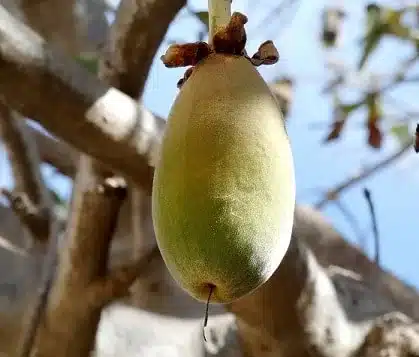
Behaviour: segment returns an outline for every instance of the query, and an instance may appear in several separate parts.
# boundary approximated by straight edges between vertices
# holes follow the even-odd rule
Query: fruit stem
[[[205,328],[207,325],[208,321],[209,309],[209,305],[212,294],[215,287],[212,283],[208,285],[209,289],[209,293],[206,305],[205,315],[204,319],[203,330],[203,335],[204,341],[208,341],[206,339],[205,332]]]
[[[228,24],[230,20],[231,16],[231,6],[232,0],[208,0],[209,25],[209,43],[212,44],[212,40],[214,35],[220,27],[222,27]]]

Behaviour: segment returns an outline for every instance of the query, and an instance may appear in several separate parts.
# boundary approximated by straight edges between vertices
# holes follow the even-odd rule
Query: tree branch
[[[165,122],[162,118],[154,116],[142,106],[118,90],[106,85],[62,53],[47,45],[38,35],[15,19],[0,6],[0,52],[0,92],[10,106],[20,111],[24,115],[37,121],[53,134],[76,149],[97,159],[117,171],[122,172],[138,186],[150,192],[153,172],[152,166],[158,149]],[[119,39],[121,45],[118,54],[104,66],[103,72],[113,82],[118,83],[128,92],[141,92],[140,80],[135,87],[122,69],[134,66],[134,58],[143,58],[140,52],[130,52],[132,61],[125,65],[119,64],[123,50],[130,47]],[[156,45],[151,40],[158,38],[159,31],[146,41],[149,49]],[[179,2],[170,2],[171,6],[179,6]],[[50,154],[49,158],[52,162],[57,157]],[[157,11],[153,11],[153,16],[157,16]]]
[[[387,167],[396,161],[401,157],[407,152],[412,149],[413,141],[409,141],[402,146],[398,151],[392,154],[388,157],[369,167],[362,171],[358,174],[345,181],[338,185],[333,189],[329,190],[325,197],[318,202],[315,206],[318,210],[319,209],[323,208],[329,201],[334,200],[344,191],[348,189],[357,184],[363,180],[383,169]]]
[[[76,0],[69,0],[64,2],[55,0],[45,0],[41,1],[33,0],[21,0],[21,9],[25,15],[25,19],[29,26],[36,29],[41,35],[50,42],[58,43],[67,53],[78,54],[82,43],[85,38],[80,33],[74,9]]]
[[[186,4],[186,0],[155,1],[137,1],[130,0],[126,1],[122,1],[118,9],[107,44],[102,69],[101,67],[102,78],[106,78],[106,82],[120,90],[132,98],[137,98],[141,96],[152,62],[156,52],[166,33],[168,26],[181,8]]]
[[[93,348],[97,326],[100,318],[101,309],[93,309],[85,304],[84,300],[79,298],[86,290],[86,286],[107,275],[108,258],[110,243],[115,230],[119,209],[125,197],[126,189],[124,180],[113,177],[104,177],[97,173],[91,159],[83,154],[80,162],[73,191],[72,208],[68,224],[66,242],[55,282],[45,317],[45,322],[39,332],[35,350],[38,357],[48,357],[57,355],[59,351],[62,356],[87,356]]]
[[[10,163],[14,180],[14,188],[12,192],[6,190],[2,190],[3,195],[8,199],[12,208],[19,217],[24,225],[29,229],[34,239],[40,242],[44,242],[48,240],[50,222],[54,217],[52,201],[49,193],[42,179],[40,168],[41,161],[38,154],[36,143],[30,135],[28,131],[26,122],[4,104],[0,102],[0,132]]]
[[[44,260],[43,279],[42,279],[37,298],[28,318],[28,321],[23,332],[22,338],[19,344],[19,348],[18,357],[30,357],[38,329],[44,315],[56,270],[57,262],[57,250],[59,243],[59,237],[61,233],[60,225],[58,220],[53,220],[50,222],[49,237],[48,242],[49,242],[47,254]]]
[[[281,265],[267,283],[253,293],[233,303],[228,307],[237,317],[238,331],[243,347],[245,356],[255,356],[279,353],[284,357],[305,356],[333,357],[332,356],[348,357],[360,351],[369,336],[384,314],[396,311],[401,311],[415,318],[419,318],[419,304],[417,304],[417,292],[395,284],[396,279],[379,268],[359,251],[345,242],[333,228],[323,219],[319,213],[311,209],[297,207],[291,245]],[[332,263],[359,272],[359,277],[343,268],[331,269]],[[419,340],[419,335],[410,334],[407,344]],[[374,348],[381,342],[375,341]],[[401,303],[403,293],[405,304]],[[385,349],[386,345],[381,345],[381,350]]]
[[[57,137],[69,143],[78,150],[95,158],[117,171],[122,171],[139,186],[151,186],[153,171],[150,165],[153,159],[154,151],[158,145],[160,129],[164,125],[142,106],[126,95],[114,88],[110,88],[74,62],[69,57],[47,45],[38,35],[14,18],[0,6],[0,92],[8,105],[26,116],[36,120]]]
[[[419,356],[419,324],[402,314],[395,312],[384,315],[378,318],[375,322],[365,339],[365,341],[355,357],[395,356],[399,356],[414,357]]]
[[[53,138],[30,126],[27,126],[29,132],[36,142],[40,157],[42,161],[54,167],[60,173],[71,178],[75,176],[77,163],[79,159],[79,152],[78,152],[65,142]]]
[[[135,261],[119,267],[110,272],[105,278],[97,281],[88,287],[86,302],[92,306],[102,308],[114,300],[125,297],[129,294],[129,289],[137,278],[143,274],[144,274],[146,269],[154,258],[160,256],[160,252],[156,244],[149,252]]]
[[[31,239],[31,235],[27,230],[23,228],[21,223],[19,219],[13,211],[8,207],[0,205],[0,253],[6,254],[11,253],[15,255],[22,257],[30,256],[30,253],[25,245],[26,242]]]
[[[102,78],[128,95],[134,98],[141,97],[154,56],[163,39],[168,27],[174,16],[185,4],[186,0],[173,0],[169,1],[122,1],[118,10],[116,20],[113,24],[104,58],[101,62],[100,70]],[[135,246],[133,251],[134,259],[141,259],[144,252],[140,251],[146,246],[145,231],[141,231],[142,227],[138,227],[144,219],[145,214],[148,219],[149,212],[142,212],[140,201],[150,200],[151,181],[149,186],[145,188],[146,195],[140,188],[130,190],[131,200],[130,198],[132,221],[131,232]],[[157,144],[163,130],[164,120],[155,119],[156,127],[153,134]],[[153,245],[156,245],[153,238]],[[139,244],[141,248],[137,249]]]
[[[49,307],[46,326],[41,331],[37,352],[39,356],[51,356],[64,347],[64,355],[70,357],[87,355],[92,349],[102,307],[113,298],[125,293],[139,273],[137,269],[142,268],[149,259],[142,260],[135,265],[113,272],[109,277],[107,273],[110,244],[116,228],[119,210],[123,199],[120,194],[122,179],[107,178],[105,170],[97,165],[94,158],[83,154],[80,160],[73,196],[72,214],[68,226],[68,233],[71,244],[67,249],[69,256],[66,260],[70,264],[61,266],[55,289],[54,302]],[[134,20],[139,10],[147,10],[147,6],[152,10],[156,4],[160,4],[157,8],[162,9],[162,2],[157,1],[140,3],[132,3],[128,0],[123,0],[115,22],[112,28],[108,46],[112,51],[107,59],[102,59],[99,68],[99,77],[103,80],[119,87],[126,86],[111,65],[120,62],[110,62],[115,58],[120,60],[119,56],[127,46],[135,47],[137,43],[127,43],[132,40],[131,27],[135,29],[136,22],[129,22],[128,27],[124,27],[127,15],[133,15]],[[95,111],[101,112],[97,108],[89,109],[86,116],[88,120],[97,120],[102,124],[109,125],[107,117],[97,117]],[[124,130],[123,134],[118,129],[124,128],[110,125],[107,129],[114,139],[121,135],[132,134]],[[77,305],[70,297],[76,295],[86,295],[90,303],[86,304],[83,298],[83,306]],[[131,123],[136,124],[136,117],[131,116],[137,111],[130,99],[125,97],[130,107]],[[65,331],[59,328],[64,316],[66,322],[71,318],[70,328]],[[142,90],[147,73],[142,73],[144,80],[135,85],[138,91]],[[112,47],[115,36],[119,36],[118,47]],[[144,135],[134,138],[138,141],[144,146]],[[167,23],[159,24],[164,28],[163,36],[172,18]],[[121,90],[134,90],[132,86],[128,85]],[[152,45],[157,49],[159,42]],[[127,190],[124,184],[124,197]],[[148,72],[148,65],[143,68]],[[148,174],[153,173],[148,167]],[[75,340],[75,333],[80,337]],[[114,91],[122,97],[122,93]],[[142,176],[139,180],[145,182]],[[121,125],[115,121],[114,124]]]
[[[185,4],[185,0],[173,0],[169,3],[160,0],[150,2],[125,0],[121,2],[116,18],[111,29],[107,46],[99,67],[99,77],[109,84],[114,86],[133,98],[141,97],[154,56],[174,16]],[[94,299],[105,304],[113,298],[126,294],[128,289],[134,281],[140,265],[144,266],[144,257],[136,258],[136,263],[113,272],[104,282],[99,282],[97,287],[93,289],[92,296],[99,295],[100,290],[103,294],[102,298]],[[140,194],[135,190],[131,190],[132,201]],[[154,242],[151,257],[159,252]],[[136,217],[134,205],[131,214]]]

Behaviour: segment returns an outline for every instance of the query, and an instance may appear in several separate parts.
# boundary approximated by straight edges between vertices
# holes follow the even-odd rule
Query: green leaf
[[[401,146],[402,145],[403,145],[410,141],[412,137],[409,131],[409,127],[408,124],[394,124],[391,129],[391,133],[397,138]]]
[[[209,15],[208,11],[200,11],[198,12],[194,12],[195,16],[206,26],[207,30],[209,29]]]

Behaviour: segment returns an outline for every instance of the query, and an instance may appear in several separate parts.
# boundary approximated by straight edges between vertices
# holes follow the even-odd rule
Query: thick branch
[[[154,56],[163,39],[168,27],[174,16],[185,4],[186,0],[156,1],[129,1],[122,1],[117,13],[116,21],[113,23],[105,55],[100,67],[100,75],[107,83],[116,87],[133,98],[141,97]],[[139,190],[134,189],[130,190],[131,202],[132,227],[131,232],[135,245],[145,246],[144,231],[140,232],[138,228],[145,212],[141,212],[140,205],[136,203],[141,200],[147,200],[151,197],[142,194]],[[159,138],[163,125],[160,125],[154,133],[155,138]],[[135,259],[138,259],[138,252],[142,257],[142,253],[136,248],[133,253]],[[121,290],[117,286],[107,291]],[[145,191],[150,192],[149,186]]]
[[[416,289],[401,281],[391,273],[382,269],[374,262],[369,259],[358,247],[354,246],[342,237],[324,217],[320,212],[312,208],[305,206],[298,206],[295,217],[294,226],[294,235],[297,237],[303,237],[305,241],[316,256],[321,265],[326,267],[332,265],[339,266],[352,271],[360,275],[367,285],[374,287],[380,295],[391,301],[391,303],[399,311],[401,311],[419,321],[419,305],[417,297],[418,293]]]
[[[389,274],[381,271],[361,253],[344,241],[334,229],[315,210],[297,207],[292,243],[281,265],[267,283],[250,295],[243,298],[230,305],[229,309],[236,314],[241,339],[246,356],[257,356],[272,353],[280,353],[283,357],[305,356],[351,356],[362,348],[366,338],[380,321],[384,314],[399,310],[413,317],[419,318],[419,305],[413,302],[417,300],[417,294],[414,290],[400,284],[398,288],[393,284],[393,277]],[[358,270],[359,275],[344,269],[330,269],[333,264]],[[418,335],[412,335],[408,343],[418,341]],[[412,323],[408,321],[406,328]],[[382,344],[381,349],[386,349]]]
[[[8,105],[26,116],[36,120],[52,133],[61,139],[72,144],[77,149],[105,163],[117,171],[122,171],[140,186],[150,186],[152,179],[152,169],[150,165],[159,139],[158,134],[162,123],[128,96],[117,90],[107,86],[58,50],[53,50],[35,33],[12,17],[4,8],[0,6],[0,92]]]
[[[27,129],[27,124],[18,114],[13,112],[4,104],[0,102],[0,133],[11,165],[14,182],[14,187],[13,192],[3,191],[10,203],[13,209],[31,233],[34,239],[42,242],[48,239],[50,221],[53,216],[52,200],[42,178],[40,168],[41,161],[37,149],[36,143],[30,135]]]
[[[171,22],[176,14],[185,4],[187,0],[153,1],[140,1],[129,0],[122,1],[116,15],[116,20],[113,24],[105,54],[106,54],[104,64],[102,70],[102,78],[106,78],[106,82],[122,91],[133,98],[137,98],[141,96],[144,85],[155,54],[166,33],[168,26]]]
[[[29,357],[31,353],[38,329],[44,315],[56,270],[58,255],[57,257],[60,234],[61,234],[60,225],[58,220],[51,220],[50,224],[47,255],[44,260],[43,277],[35,303],[30,312],[27,323],[20,342],[18,357]]]
[[[36,120],[57,137],[70,144],[76,149],[97,159],[116,170],[122,172],[138,185],[149,191],[151,187],[153,161],[157,152],[165,121],[153,115],[143,107],[116,89],[107,86],[74,62],[68,57],[46,45],[44,41],[32,31],[12,17],[0,6],[0,91],[9,105],[20,111],[24,115]],[[108,79],[123,86],[124,90],[137,93],[141,92],[142,84],[133,85],[123,72],[119,77],[120,67],[125,69],[128,65],[119,65],[117,54],[107,65],[104,72]],[[149,49],[157,46],[152,42],[159,36],[155,35],[149,41]],[[120,52],[127,46],[121,39]],[[140,51],[134,53],[142,58]],[[133,66],[135,62],[130,62],[129,66]]]
[[[80,36],[79,29],[74,9],[76,0],[69,0],[65,1],[55,0],[45,0],[41,1],[33,0],[21,0],[21,9],[25,15],[25,19],[29,26],[37,31],[50,42],[59,43],[65,51],[74,54],[78,54],[80,50],[84,37]]]
[[[361,345],[364,333],[357,333],[358,327],[349,324],[345,312],[338,299],[333,285],[310,251],[306,247],[301,239],[294,237],[289,249],[281,265],[268,282],[254,293],[232,304],[230,310],[236,314],[238,321],[239,332],[246,355],[253,356],[259,356],[264,350],[281,351],[281,356],[312,356],[337,356],[348,356]],[[353,341],[343,341],[350,335]]]
[[[125,0],[121,2],[116,19],[111,28],[107,48],[100,64],[99,77],[107,83],[116,87],[133,98],[141,97],[153,58],[169,26],[175,15],[185,3],[185,0],[175,0],[168,3],[160,0],[148,2]],[[95,300],[103,305],[113,299],[125,295],[137,276],[140,268],[159,252],[155,245],[151,254],[140,258],[134,263],[113,272],[103,281],[98,283],[92,289],[91,296],[98,296]],[[135,189],[132,193],[135,197]]]
[[[73,197],[72,215],[69,224],[68,233],[71,244],[67,249],[70,255],[67,259],[69,264],[61,266],[56,286],[55,300],[59,303],[54,309],[54,303],[50,306],[46,327],[42,331],[38,349],[39,355],[47,357],[57,353],[59,348],[64,348],[64,356],[86,356],[92,349],[101,311],[104,305],[122,294],[126,294],[128,289],[139,273],[138,269],[142,269],[149,259],[142,259],[134,265],[115,271],[109,275],[108,271],[108,259],[111,240],[115,232],[119,210],[122,202],[120,195],[121,179],[103,177],[104,172],[95,162],[93,158],[83,154],[80,161]],[[126,28],[120,25],[125,25],[124,16],[133,15],[133,20],[139,10],[147,10],[147,4],[151,11],[156,3],[161,5],[156,7],[162,9],[161,2],[157,1],[141,3],[124,0],[112,29],[109,44],[112,51],[110,59],[101,61],[99,76],[102,80],[120,87],[127,85],[122,90],[142,90],[147,73],[142,73],[144,79],[134,88],[124,83],[110,65],[110,60],[116,58],[123,53],[120,47],[112,48],[112,40],[116,35],[121,36],[119,45],[136,47],[135,38],[129,38],[131,27],[135,29],[137,22],[131,21]],[[57,321],[62,320],[63,316],[72,320],[70,329],[61,333]],[[83,296],[87,294],[88,305],[82,298],[83,306],[72,305],[72,301],[69,297],[73,295]],[[164,34],[172,18],[162,24],[159,31]],[[95,120],[94,108],[87,113],[87,119]],[[113,136],[118,138],[118,127],[109,127]],[[154,48],[149,49],[152,57],[159,44],[151,42]],[[107,125],[107,117],[98,120]],[[137,118],[131,118],[134,125]],[[143,70],[148,72],[148,64]],[[80,330],[77,326],[83,326],[83,331]],[[154,22],[154,27],[160,27]],[[75,340],[75,334],[80,336]],[[137,57],[134,62],[138,64]],[[141,141],[142,138],[134,138]],[[124,197],[126,189],[124,185]],[[127,74],[132,77],[133,73]]]
[[[87,356],[92,350],[101,309],[93,309],[85,304],[84,300],[77,298],[85,292],[88,285],[107,275],[108,256],[110,243],[115,230],[119,209],[125,197],[126,190],[124,181],[113,177],[105,178],[97,174],[92,164],[91,159],[84,155],[80,159],[78,172],[75,183],[72,205],[72,213],[68,223],[65,252],[62,257],[57,277],[53,288],[49,305],[45,318],[45,323],[40,330],[36,347],[36,356],[50,357],[56,355],[60,350],[62,356]]]
[[[120,267],[115,268],[103,279],[97,281],[89,287],[87,294],[86,303],[90,304],[95,307],[103,307],[115,300],[125,297],[129,294],[129,289],[137,278],[146,272],[146,269],[151,261],[155,258],[160,256],[160,252],[156,244],[148,253],[133,262]]]
[[[62,141],[53,138],[32,127],[28,126],[28,130],[31,136],[33,136],[36,142],[40,157],[42,161],[54,167],[57,171],[66,176],[74,177],[76,173],[76,168],[79,157],[79,153],[69,145]]]

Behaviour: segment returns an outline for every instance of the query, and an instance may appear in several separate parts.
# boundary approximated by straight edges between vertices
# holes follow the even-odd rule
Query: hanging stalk
[[[208,0],[209,25],[209,43],[212,44],[212,39],[214,35],[221,27],[225,26],[229,23],[231,16],[231,6],[232,0]]]

